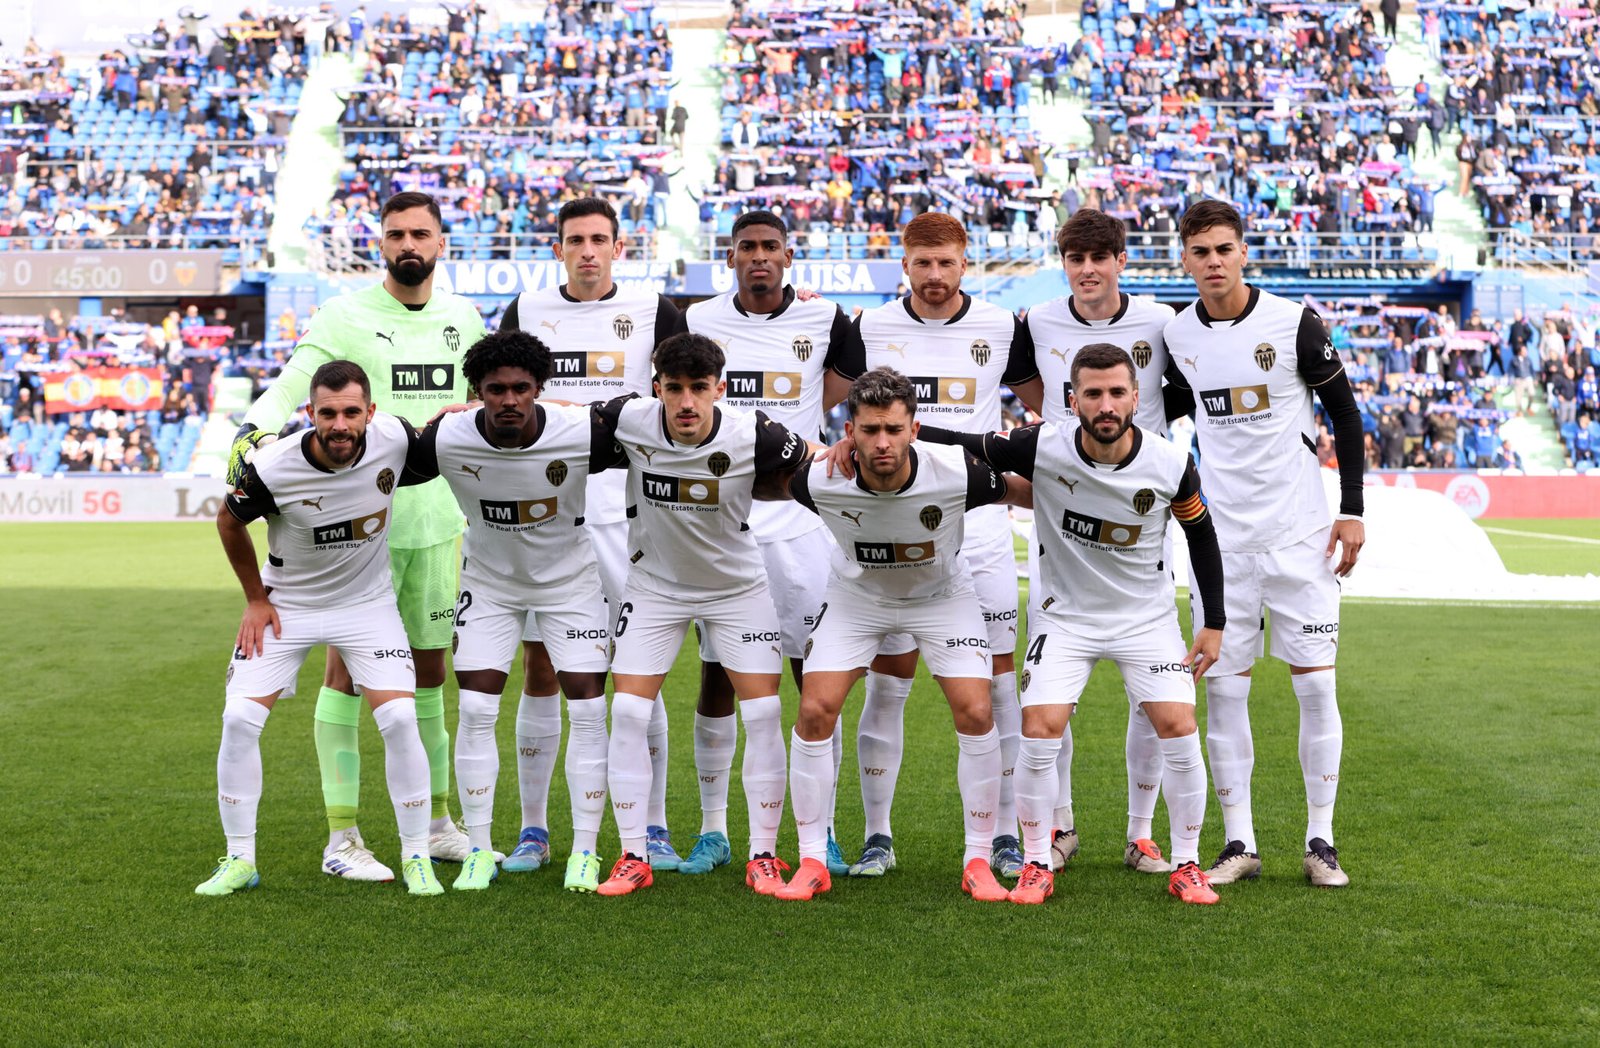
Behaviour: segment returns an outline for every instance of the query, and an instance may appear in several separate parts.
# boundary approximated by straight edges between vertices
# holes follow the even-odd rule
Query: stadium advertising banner
[[[1492,471],[1473,472],[1419,471],[1374,471],[1368,473],[1368,484],[1418,488],[1441,493],[1474,518],[1485,517],[1538,518],[1600,517],[1600,470],[1585,476],[1531,476],[1499,473]]]
[[[177,474],[109,474],[91,473],[41,477],[30,475],[0,477],[0,522],[36,522],[47,523],[109,521],[147,522],[215,519],[227,490],[223,478]]]
[[[95,366],[76,371],[45,373],[44,378],[44,397],[47,414],[63,414],[93,410],[102,406],[121,411],[143,411],[157,409],[161,406],[164,393],[162,369],[154,367]]]
[[[559,285],[565,281],[565,269],[556,260],[450,261],[441,261],[435,271],[435,287],[469,296],[509,296]],[[685,262],[680,275],[672,263],[620,261],[612,269],[617,283],[625,289],[696,296],[720,295],[734,289],[734,272],[721,261]],[[789,281],[796,287],[810,288],[822,294],[869,294],[894,295],[904,277],[898,261],[854,261],[797,261],[788,273]]]
[[[222,250],[63,250],[59,251],[11,251],[0,253],[0,295],[58,296],[216,294],[222,290]]]

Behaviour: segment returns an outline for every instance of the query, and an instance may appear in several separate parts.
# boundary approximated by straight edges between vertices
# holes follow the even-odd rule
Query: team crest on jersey
[[[631,317],[625,314],[620,314],[612,319],[614,333],[619,340],[627,340],[633,335],[634,323]]]
[[[941,507],[931,504],[922,508],[919,514],[919,520],[929,532],[936,530],[942,521],[943,515]]]
[[[569,468],[566,462],[558,459],[548,464],[545,471],[547,481],[553,486],[562,486],[569,474]]]
[[[707,464],[710,471],[714,476],[719,477],[724,476],[731,466],[731,459],[726,453],[716,452],[709,457]]]
[[[1132,502],[1134,510],[1140,515],[1147,515],[1155,504],[1155,494],[1150,488],[1142,488],[1133,495]]]
[[[1031,682],[1031,671],[1024,669],[1019,679],[1020,690],[1026,693]]]
[[[389,494],[393,491],[395,484],[395,475],[392,469],[384,468],[378,475],[376,483],[379,490],[384,494]]]
[[[797,359],[802,362],[808,361],[813,352],[814,347],[811,338],[802,335],[795,338],[792,344],[792,349]]]
[[[1254,351],[1254,359],[1260,369],[1264,371],[1270,371],[1275,364],[1277,357],[1275,348],[1269,343],[1260,343]]]
[[[989,344],[983,339],[975,339],[970,345],[970,354],[975,364],[981,367],[987,365],[992,355],[992,350]]]
[[[1153,348],[1149,342],[1141,340],[1134,343],[1130,354],[1137,368],[1143,369],[1149,366],[1153,357]]]
[[[456,353],[460,351],[461,345],[461,338],[459,330],[454,325],[447,325],[443,331],[443,337],[446,345],[451,353]]]

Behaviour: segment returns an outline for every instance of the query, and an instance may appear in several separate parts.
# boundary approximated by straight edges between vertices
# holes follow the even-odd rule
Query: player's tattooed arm
[[[261,578],[254,545],[248,531],[249,522],[276,510],[270,495],[251,466],[241,487],[227,497],[217,516],[219,537],[226,556],[245,594],[247,604],[236,639],[236,647],[247,659],[264,651],[265,630],[270,626],[275,637],[281,637],[281,622]]]

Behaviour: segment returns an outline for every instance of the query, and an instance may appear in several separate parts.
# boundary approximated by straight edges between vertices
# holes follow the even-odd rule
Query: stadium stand
[[[1431,45],[1450,79],[1445,104],[1449,123],[1460,128],[1463,137],[1456,153],[1459,173],[1457,193],[1473,195],[1486,220],[1495,254],[1520,261],[1570,263],[1595,259],[1595,230],[1600,227],[1600,156],[1595,137],[1600,128],[1600,60],[1596,48],[1600,9],[1595,0],[1570,0],[1559,5],[1516,3],[1483,4],[1429,3],[1418,6],[1434,26]]]
[[[477,7],[450,11],[445,25],[425,25],[404,14],[385,14],[366,29],[367,71],[348,99],[340,127],[347,163],[331,207],[312,221],[340,263],[357,268],[371,264],[378,205],[388,194],[406,188],[426,190],[442,201],[456,258],[550,258],[555,214],[563,200],[590,193],[611,199],[621,217],[624,235],[646,251],[663,219],[669,179],[667,126],[672,44],[653,4],[549,4],[542,21],[492,26]]]
[[[236,261],[242,245],[262,242],[273,211],[272,191],[284,132],[303,83],[307,55],[323,45],[306,42],[322,30],[316,20],[275,13],[256,19],[245,11],[239,19],[209,28],[197,17],[177,17],[171,29],[164,18],[125,48],[104,52],[90,67],[80,68],[30,42],[20,61],[0,69],[0,86],[12,101],[0,123],[0,175],[18,174],[0,212],[0,244],[41,248],[176,247],[224,249]]]
[[[771,206],[801,235],[797,257],[888,257],[895,231],[916,214],[934,207],[964,215],[972,228],[994,234],[973,239],[977,255],[1035,259],[1042,244],[1036,236],[1045,163],[1031,113],[1033,72],[1043,52],[1024,44],[1021,9],[997,0],[929,0],[912,8],[890,0],[868,0],[847,11],[734,3],[720,65],[723,71],[720,155],[711,189],[700,201],[702,226],[713,254],[741,209]]]

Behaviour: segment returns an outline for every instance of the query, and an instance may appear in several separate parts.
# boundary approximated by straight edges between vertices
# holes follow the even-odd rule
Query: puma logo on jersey
[[[1059,475],[1055,476],[1059,482],[1067,487],[1070,493],[1075,494],[1075,488],[1077,481],[1070,481]]]
[[[840,515],[848,519],[855,525],[860,526],[860,518],[865,511],[859,511],[855,513],[840,510]]]
[[[391,346],[393,348],[395,344],[391,333],[375,332],[375,337],[388,342]]]
[[[540,322],[540,327],[549,329],[554,337],[557,333],[558,324],[563,321],[555,321],[545,320]]]
[[[643,455],[646,459],[647,464],[652,464],[654,449],[649,449],[640,444],[633,445],[639,453]]]
[[[1186,366],[1188,367],[1197,369],[1197,357],[1179,357],[1178,359]]]
[[[1064,364],[1068,363],[1067,354],[1063,351],[1055,347],[1051,347],[1049,353],[1060,358]]]
[[[319,511],[321,510],[321,503],[326,496],[320,496],[315,499],[304,498],[300,500],[300,505],[309,506]]]
[[[891,343],[886,344],[887,351],[901,356],[903,360],[906,356],[906,344]]]
[[[464,472],[471,474],[476,479],[481,481],[481,469],[484,467],[475,467],[465,464],[461,464],[460,469]]]

